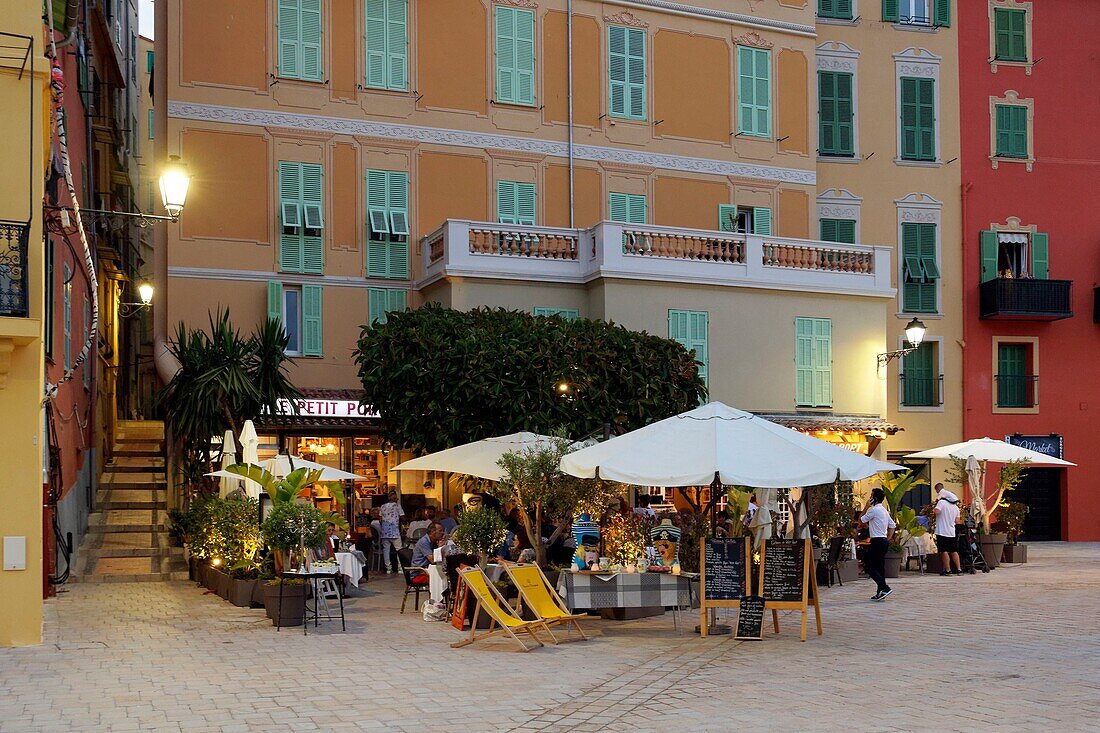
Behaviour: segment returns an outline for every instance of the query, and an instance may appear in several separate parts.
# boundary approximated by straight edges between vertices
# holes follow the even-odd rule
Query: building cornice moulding
[[[406,281],[383,280],[349,276],[323,275],[309,275],[251,270],[173,266],[168,269],[168,278],[211,280],[241,282],[259,282],[278,281],[285,284],[306,285],[322,285],[326,287],[348,287],[362,289],[381,287],[389,289],[411,289],[411,285]]]
[[[811,25],[805,25],[702,7],[666,0],[603,0],[606,5],[616,5],[646,10],[650,10],[697,18],[720,21],[757,29],[782,32],[809,37],[817,37],[816,28]]]
[[[481,149],[495,149],[568,158],[568,145],[564,142],[487,133],[328,116],[181,102],[168,102],[169,118],[263,127],[296,129],[334,134],[348,135]],[[576,159],[598,162],[606,162],[720,176],[734,176],[751,179],[805,185],[816,185],[816,171],[723,160],[578,144],[573,147]]]

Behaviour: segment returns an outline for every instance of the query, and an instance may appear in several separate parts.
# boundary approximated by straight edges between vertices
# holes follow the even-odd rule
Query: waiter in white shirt
[[[871,600],[876,601],[883,601],[892,591],[885,581],[885,556],[897,525],[884,505],[885,495],[881,488],[874,488],[872,492],[870,501],[861,517],[861,521],[867,524],[869,529],[870,545],[864,563],[866,573],[877,583],[877,591]]]
[[[936,543],[941,556],[942,569],[940,575],[962,575],[960,556],[957,549],[956,523],[960,515],[957,496],[950,491],[945,489],[943,483],[939,483],[935,486],[938,491],[936,504],[934,508]]]

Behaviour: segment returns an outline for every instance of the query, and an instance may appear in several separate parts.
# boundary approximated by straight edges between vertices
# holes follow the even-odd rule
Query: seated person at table
[[[450,536],[457,527],[457,522],[451,515],[449,510],[445,509],[441,511],[441,516],[439,520],[440,525],[443,527],[445,535]]]
[[[337,534],[337,530],[336,525],[332,522],[326,522],[326,535],[321,549],[322,557],[326,559],[331,558],[335,558],[335,554],[339,549],[340,538]]]
[[[436,522],[431,522],[425,535],[420,538],[414,545],[411,563],[414,567],[426,569],[429,579],[429,594],[433,603],[442,602],[443,594],[447,587],[447,579],[442,563],[442,552],[440,561],[435,560],[436,549],[443,548],[446,543],[442,526]]]
[[[727,511],[726,510],[722,510],[717,513],[716,530],[717,537],[728,537],[731,533],[733,523]]]
[[[407,535],[411,538],[420,529],[427,529],[432,521],[425,518],[423,509],[418,509],[414,512],[413,521],[410,522],[407,528]]]

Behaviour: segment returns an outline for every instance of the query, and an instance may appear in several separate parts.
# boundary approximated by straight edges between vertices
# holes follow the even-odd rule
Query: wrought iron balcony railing
[[[985,319],[1056,320],[1072,317],[1072,281],[1029,278],[997,278],[980,283],[980,317]]]
[[[905,407],[938,407],[943,405],[943,375],[920,377],[909,375],[903,373],[899,375],[900,385],[901,405]]]
[[[27,266],[29,235],[30,228],[29,223],[0,220],[0,316],[23,317],[28,316],[28,275]]]
[[[1001,408],[1034,408],[1038,403],[1037,395],[1038,387],[1038,375],[995,375],[997,398],[996,407]]]

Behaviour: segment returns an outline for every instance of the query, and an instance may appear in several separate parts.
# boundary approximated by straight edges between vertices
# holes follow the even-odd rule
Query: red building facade
[[[1100,3],[1090,0],[975,0],[959,4],[965,338],[964,430],[966,438],[986,436],[1017,442],[1077,462],[1077,469],[1032,468],[1013,498],[1029,505],[1024,538],[1100,541],[1100,495],[1093,484],[1100,467],[1100,345],[1100,220],[1093,212],[1100,210],[1100,151],[1095,144],[1100,108],[1095,62],[1095,29],[1100,27]]]

